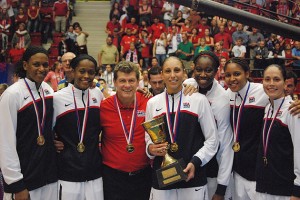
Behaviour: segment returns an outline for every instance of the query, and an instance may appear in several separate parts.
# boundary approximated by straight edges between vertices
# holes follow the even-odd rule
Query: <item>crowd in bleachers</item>
[[[152,66],[150,61],[153,57],[157,59],[159,65],[161,65],[164,58],[174,54],[183,60],[187,69],[192,70],[190,66],[193,59],[200,51],[209,50],[214,51],[219,57],[227,60],[231,57],[241,57],[248,59],[254,76],[260,76],[261,72],[259,70],[264,68],[268,65],[274,63],[286,66],[288,68],[298,70],[300,66],[299,56],[300,50],[300,45],[298,41],[278,35],[259,30],[257,28],[237,23],[231,20],[222,18],[218,16],[212,16],[203,12],[198,12],[187,7],[166,1],[156,0],[115,0],[110,2],[112,6],[106,28],[106,32],[120,53],[120,59],[129,60],[137,63],[143,68],[148,68]],[[234,1],[217,1],[237,8],[246,10],[252,13],[274,18],[282,22],[297,25],[299,21],[299,10],[300,1],[278,0],[246,0]],[[217,77],[219,80],[223,77]],[[272,16],[276,13],[276,17]]]
[[[299,59],[300,45],[298,41],[270,33],[217,16],[212,16],[206,13],[196,11],[184,6],[161,0],[112,0],[111,9],[105,31],[112,43],[117,49],[118,55],[109,61],[102,54],[107,46],[101,48],[98,59],[98,64],[104,72],[107,64],[114,66],[119,60],[129,60],[139,64],[141,68],[147,69],[153,65],[162,65],[163,60],[170,55],[176,55],[184,61],[189,75],[192,75],[193,66],[191,61],[200,52],[206,50],[214,51],[222,59],[227,60],[231,57],[242,57],[248,59],[254,76],[260,76],[261,72],[259,70],[272,63],[282,64],[289,68],[297,70],[300,66]],[[89,34],[84,32],[78,23],[71,24],[74,13],[74,0],[67,1],[61,0],[55,2],[51,0],[31,0],[26,1],[2,1],[0,26],[1,30],[0,45],[1,50],[0,61],[0,83],[11,83],[13,65],[20,59],[26,48],[30,45],[42,45],[50,41],[52,44],[49,50],[50,66],[54,65],[58,58],[66,52],[73,52],[77,55],[81,53],[87,53],[86,38]],[[274,14],[278,13],[277,20],[297,25],[299,18],[299,10],[300,0],[291,1],[287,0],[242,0],[238,1],[227,0],[218,2],[249,11],[252,13],[274,18]],[[218,80],[223,81],[222,65],[221,65]],[[54,7],[58,7],[55,17],[55,11]],[[99,78],[103,74],[100,69]],[[281,10],[286,7],[287,12]],[[287,20],[282,19],[283,14]]]
[[[49,43],[53,43],[52,50],[57,49],[60,39],[54,40],[66,32],[66,27],[71,24],[74,13],[74,7],[75,1],[73,0],[66,1],[62,0],[54,1],[56,0],[11,0],[3,0],[0,4],[0,61],[1,65],[0,72],[0,83],[12,83],[10,79],[14,70],[14,66],[21,57],[26,49],[31,45],[40,46]],[[57,53],[50,54],[57,59]]]

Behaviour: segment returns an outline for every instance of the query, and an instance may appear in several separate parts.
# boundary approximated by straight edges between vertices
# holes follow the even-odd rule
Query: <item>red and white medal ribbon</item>
[[[137,100],[135,95],[134,100],[134,108],[132,114],[130,128],[129,133],[128,131],[125,124],[121,114],[117,98],[116,94],[114,97],[115,103],[115,105],[117,109],[119,117],[123,131],[127,144],[132,144],[134,136],[134,130],[136,122],[137,114]]]
[[[90,100],[89,95],[90,95],[89,90],[88,88],[87,100],[87,104],[85,108],[85,111],[83,120],[82,129],[81,129],[79,113],[78,114],[78,109],[75,97],[74,86],[72,87],[73,97],[75,109],[77,120],[77,130],[79,138],[79,143],[83,143],[83,141],[87,124],[88,117],[88,113]]]
[[[43,121],[40,121],[40,117],[38,108],[36,103],[36,99],[35,99],[33,94],[26,80],[26,78],[24,78],[24,81],[27,88],[30,94],[33,101],[33,105],[34,107],[37,120],[37,122],[38,132],[39,136],[43,136],[45,122],[46,112],[46,105],[45,100],[44,91],[42,87],[40,87],[42,92],[41,98],[43,107],[42,120]]]
[[[239,133],[240,123],[242,115],[242,111],[243,111],[246,100],[250,87],[250,83],[249,83],[246,93],[243,99],[239,108],[238,113],[237,119],[235,122],[235,116],[236,100],[238,95],[236,93],[235,97],[233,109],[233,129],[235,137],[235,142],[238,142],[239,140],[238,135],[239,137]]]
[[[174,122],[172,125],[171,118],[171,117],[169,105],[169,100],[167,92],[166,93],[166,99],[165,97],[166,103],[166,109],[167,111],[166,116],[167,124],[171,141],[171,143],[176,143],[177,132],[179,121],[180,112],[182,96],[182,90],[180,94],[180,99],[178,105],[177,110],[175,114]]]
[[[270,107],[269,107],[266,118],[264,120],[263,132],[262,136],[263,142],[263,150],[264,158],[268,157],[267,156],[267,151],[269,142],[270,132],[274,123],[275,120],[285,100],[285,97],[284,97],[279,107],[276,112],[275,116],[274,117],[272,120],[267,132],[266,131],[266,125],[267,123],[270,110],[271,105]],[[272,119],[272,116],[271,117]]]

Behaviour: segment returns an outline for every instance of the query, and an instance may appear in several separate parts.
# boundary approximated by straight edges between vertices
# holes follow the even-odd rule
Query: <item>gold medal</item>
[[[37,140],[37,144],[40,146],[44,145],[45,143],[45,139],[43,135],[39,135],[41,136],[38,136]]]
[[[233,146],[232,147],[233,151],[235,152],[239,152],[240,150],[240,146],[239,142],[234,142]]]
[[[81,142],[79,143],[78,143],[77,147],[77,151],[81,153],[85,151],[85,147],[83,143]]]
[[[127,152],[132,153],[134,152],[134,146],[132,144],[128,144],[126,147]]]
[[[171,152],[177,152],[178,150],[178,144],[176,143],[172,143],[170,148]]]

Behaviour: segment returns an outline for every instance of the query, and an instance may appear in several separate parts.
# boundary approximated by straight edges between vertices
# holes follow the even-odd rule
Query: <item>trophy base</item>
[[[182,160],[184,159],[179,159],[179,160],[163,168],[156,170],[157,179],[158,179],[159,188],[162,188],[167,186],[187,179],[187,174],[183,172],[183,169],[185,169],[185,162]]]

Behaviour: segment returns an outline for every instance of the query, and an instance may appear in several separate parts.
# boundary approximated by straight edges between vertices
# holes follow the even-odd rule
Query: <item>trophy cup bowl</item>
[[[158,178],[158,183],[160,188],[170,185],[183,180],[186,180],[187,176],[183,171],[185,164],[182,158],[178,160],[169,155],[168,152],[167,152],[163,159],[160,169],[156,170],[157,180]],[[154,144],[158,144],[166,142],[166,134],[165,129],[164,116],[160,116],[162,117],[155,118],[149,121],[142,123],[142,125],[147,133],[148,133],[150,137]]]

